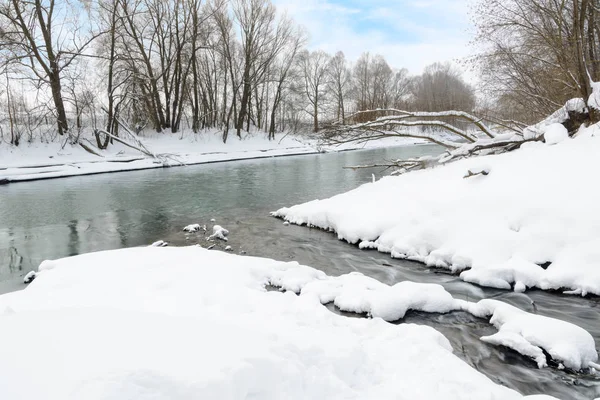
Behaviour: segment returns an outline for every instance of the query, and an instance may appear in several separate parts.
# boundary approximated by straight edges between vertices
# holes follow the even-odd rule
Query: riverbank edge
[[[353,151],[369,150],[380,147],[364,147],[344,148],[340,149],[330,148],[323,150],[312,149],[307,147],[304,152],[300,147],[298,151],[288,152],[291,149],[270,149],[251,151],[254,152],[271,153],[270,154],[258,155],[256,154],[245,157],[235,153],[223,153],[226,155],[232,154],[233,158],[226,158],[215,160],[202,160],[179,163],[166,164],[154,162],[152,158],[145,158],[137,160],[126,159],[122,161],[113,160],[101,161],[96,161],[95,164],[119,165],[124,168],[100,170],[61,171],[56,174],[50,174],[44,175],[43,171],[38,174],[25,175],[17,174],[12,176],[0,177],[0,186],[17,183],[82,176],[145,170],[161,168],[182,167],[207,164],[225,163],[239,161],[298,156],[333,153],[339,153]],[[427,145],[430,143],[407,143],[388,146],[385,147],[405,147]],[[78,164],[86,164],[91,162],[80,162],[78,163],[66,163],[51,165],[54,167],[60,167],[75,166]],[[34,169],[37,167],[25,166],[23,167],[10,167],[15,170]],[[142,161],[150,164],[133,166],[127,166],[133,162]]]
[[[222,163],[258,159],[275,158],[289,156],[299,156],[304,155],[319,154],[324,152],[310,151],[302,152],[287,153],[283,152],[274,154],[257,156],[228,158],[217,160],[196,161],[178,164],[171,164],[153,163],[151,158],[146,158],[140,161],[151,162],[151,164],[140,166],[135,166],[127,169],[126,165],[131,163],[131,160],[117,161],[116,160],[106,161],[107,164],[123,164],[123,169],[79,171],[73,171],[73,173],[66,172],[59,175],[38,175],[32,174],[32,176],[15,175],[14,177],[10,177],[0,178],[0,185],[5,185],[23,182],[28,182],[42,180],[56,179],[90,175],[137,171],[161,168],[182,167],[196,165]],[[54,165],[58,167],[72,166],[80,163],[66,163]],[[338,152],[360,150],[360,149],[350,149],[346,150],[341,150]],[[33,167],[17,167],[16,169],[30,169]]]

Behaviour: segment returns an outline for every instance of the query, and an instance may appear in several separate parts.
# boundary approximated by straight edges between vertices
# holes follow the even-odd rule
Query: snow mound
[[[408,310],[445,313],[460,308],[451,295],[441,285],[420,283],[405,281],[389,286],[357,272],[353,272],[337,277],[333,277],[308,283],[301,291],[301,295],[316,295],[321,303],[325,304],[333,302],[336,307],[343,311],[358,313],[365,313],[373,317],[378,317],[388,321],[396,321],[402,319]]]
[[[168,242],[161,240],[159,240],[154,242],[149,246],[152,247],[164,247],[168,246]]]
[[[214,225],[213,227],[213,231],[212,235],[210,235],[208,239],[210,240],[215,239],[219,239],[224,241],[228,241],[227,235],[228,237],[229,232],[228,230],[219,225]]]
[[[197,232],[201,230],[201,229],[205,229],[203,230],[206,231],[206,227],[203,228],[201,225],[196,223],[197,224],[192,224],[188,225],[183,228],[183,231],[192,233],[193,232]]]
[[[547,363],[545,351],[555,360],[576,371],[590,367],[590,363],[595,363],[598,359],[593,337],[585,330],[571,323],[547,317],[526,312],[508,304],[495,300],[485,299],[475,303],[464,302],[464,309],[479,317],[491,317],[490,321],[499,331],[495,334],[480,338],[486,342],[511,348],[518,352],[535,360],[539,368],[546,367]]]
[[[469,270],[461,275],[462,279],[488,286],[521,291],[535,287],[542,289],[563,289],[600,295],[600,273],[595,263],[600,259],[596,238],[600,238],[600,214],[596,211],[600,192],[598,185],[592,184],[600,172],[600,137],[600,125],[580,129],[576,138],[549,147],[537,142],[508,153],[461,160],[439,167],[384,178],[339,195],[278,210],[272,214],[294,224],[313,226],[335,232],[339,238],[352,243],[360,243],[360,248],[374,248],[393,257],[420,261],[431,267],[444,268],[454,272]],[[483,166],[492,173],[463,180],[466,171],[481,171]],[[581,107],[580,102],[574,101],[568,108]],[[540,266],[552,263],[546,270]]]
[[[425,326],[389,324],[380,319],[352,319],[330,313],[314,296],[297,296],[290,292],[267,291],[264,285],[275,284],[299,290],[313,281],[327,279],[322,272],[297,264],[209,251],[193,246],[182,248],[145,247],[102,252],[43,262],[37,279],[25,290],[0,296],[0,310],[12,310],[0,314],[0,397],[4,399],[93,400],[155,399],[188,400],[202,398],[231,400],[252,399],[397,399],[400,392],[403,397],[417,399],[522,399],[519,393],[496,384],[452,354],[450,344],[439,332]]]
[[[556,144],[568,138],[568,131],[562,124],[558,123],[554,123],[545,127],[544,134],[544,139],[545,143],[550,145],[552,144]]]

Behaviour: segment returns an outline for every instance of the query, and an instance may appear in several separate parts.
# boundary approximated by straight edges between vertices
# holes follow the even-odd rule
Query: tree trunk
[[[64,103],[61,92],[61,84],[59,75],[58,70],[58,66],[55,66],[52,73],[49,78],[53,100],[56,110],[58,134],[63,135],[68,132],[68,123]]]

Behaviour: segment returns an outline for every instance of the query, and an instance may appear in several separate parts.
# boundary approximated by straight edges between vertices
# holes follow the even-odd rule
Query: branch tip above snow
[[[23,279],[23,283],[28,284],[32,282],[36,277],[37,275],[35,271],[30,271],[25,275]]]

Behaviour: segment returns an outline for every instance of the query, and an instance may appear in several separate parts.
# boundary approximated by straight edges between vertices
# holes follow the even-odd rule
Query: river
[[[0,293],[23,288],[22,276],[30,270],[35,270],[41,261],[94,251],[146,245],[160,239],[175,245],[207,244],[202,234],[184,234],[181,229],[187,224],[198,223],[212,226],[211,219],[230,230],[230,244],[235,252],[287,261],[292,260],[321,269],[332,276],[357,270],[390,285],[403,280],[439,283],[456,297],[473,300],[496,298],[530,311],[572,322],[587,329],[600,344],[600,300],[533,291],[522,294],[483,288],[463,282],[456,276],[412,262],[394,259],[375,251],[364,251],[336,239],[334,234],[299,226],[283,226],[282,221],[269,216],[269,212],[281,207],[332,196],[372,180],[372,171],[380,178],[381,170],[349,170],[342,167],[434,153],[440,149],[430,146],[410,146],[370,150],[287,157],[108,174],[12,184],[0,186]],[[495,381],[525,394],[545,393],[564,399],[590,399],[600,396],[600,378],[551,368],[538,369],[532,361],[512,351],[486,344],[478,338],[496,331],[487,322],[462,312],[441,315],[410,312],[402,322],[430,325],[443,333],[452,343],[455,354]]]

